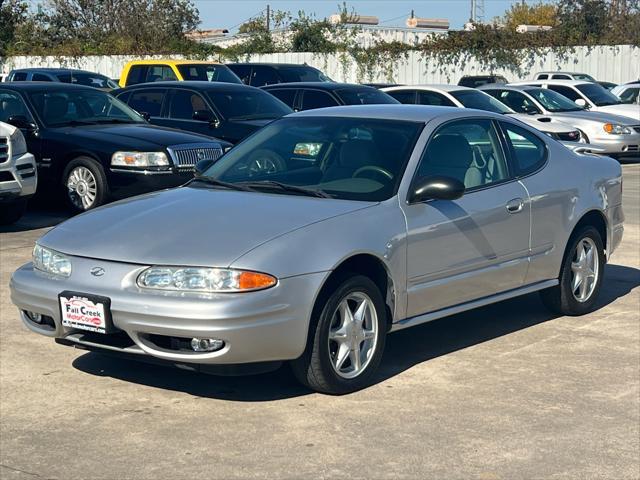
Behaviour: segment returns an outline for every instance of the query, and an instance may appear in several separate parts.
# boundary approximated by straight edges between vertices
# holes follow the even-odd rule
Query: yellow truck
[[[242,84],[242,81],[225,65],[217,62],[207,61],[163,59],[151,59],[149,60],[136,60],[128,62],[123,69],[119,82],[119,86],[124,87],[141,83],[146,83],[160,81],[213,81]]]

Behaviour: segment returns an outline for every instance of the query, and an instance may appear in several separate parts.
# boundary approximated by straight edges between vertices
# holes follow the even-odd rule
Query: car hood
[[[156,148],[182,144],[197,143],[208,143],[217,140],[206,136],[186,132],[179,130],[146,124],[109,124],[105,125],[93,125],[73,127],[63,127],[64,133],[84,140],[107,142],[125,146],[130,145],[137,146],[136,150],[143,148],[148,148],[146,145],[155,145]],[[141,141],[145,145],[140,146]]]
[[[120,201],[80,215],[70,219],[50,231],[39,240],[40,244],[69,255],[147,265],[174,265],[226,267],[239,257],[263,243],[307,225],[368,207],[371,203],[278,194],[243,192],[189,186],[153,193]]]
[[[640,120],[640,105],[624,104],[617,104],[619,105],[614,105],[598,107],[598,111],[611,113],[617,115],[629,117],[637,121]]]
[[[511,117],[516,118],[526,124],[534,128],[547,133],[562,133],[576,130],[575,127],[556,121],[554,121],[552,117],[547,115],[535,115],[521,114],[510,114]]]
[[[552,113],[552,117],[564,122],[568,122],[579,121],[579,122],[590,121],[600,123],[615,123],[625,125],[633,125],[638,124],[631,119],[631,118],[601,111],[597,111],[583,110],[584,111],[568,112],[564,112]]]

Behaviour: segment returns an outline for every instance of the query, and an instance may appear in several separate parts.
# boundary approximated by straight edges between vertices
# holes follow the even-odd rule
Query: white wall
[[[587,73],[600,80],[622,83],[640,78],[640,48],[626,45],[621,46],[579,47],[566,59],[559,58],[551,52],[545,55],[536,57],[532,66],[528,68],[527,56],[523,55],[523,75],[518,75],[508,71],[498,70],[494,72],[502,74],[511,81],[528,79],[536,72],[542,70],[566,70]],[[462,75],[488,73],[475,61],[470,61],[462,67],[439,65],[432,61],[426,62],[419,52],[411,52],[407,60],[401,59],[394,65],[392,81],[399,83],[411,84],[428,83],[456,83]],[[92,56],[73,58],[16,56],[15,57],[0,58],[0,73],[6,73],[13,68],[38,67],[67,67],[80,68],[101,73],[113,78],[119,78],[121,70],[127,61],[141,58],[134,56]],[[388,81],[382,67],[375,78],[364,78],[358,75],[358,68],[354,61],[350,61],[345,65],[337,55],[319,55],[311,53],[277,53],[273,54],[252,55],[249,60],[289,63],[306,63],[325,71],[333,80],[350,82],[367,81],[379,81],[383,82]]]

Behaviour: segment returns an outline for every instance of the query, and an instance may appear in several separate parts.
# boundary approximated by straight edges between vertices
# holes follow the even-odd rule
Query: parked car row
[[[640,142],[640,110],[634,105],[622,105],[616,97],[589,78],[582,80],[547,79],[509,84],[505,78],[494,75],[465,77],[459,82],[480,87],[476,88],[449,85],[373,86],[336,83],[315,68],[304,65],[263,64],[222,64],[218,62],[158,59],[128,62],[119,80],[121,88],[105,77],[89,72],[60,69],[27,69],[10,72],[10,82],[0,85],[1,106],[0,119],[21,129],[30,151],[36,159],[40,175],[40,190],[61,194],[74,210],[83,211],[103,204],[110,200],[181,184],[191,179],[196,162],[203,159],[215,160],[231,147],[270,123],[293,112],[348,105],[383,104],[413,104],[477,109],[510,116],[575,149],[619,157],[638,153]],[[273,169],[276,162],[269,158],[257,158],[253,169]],[[620,91],[633,96],[634,84]],[[262,86],[258,89],[243,82]],[[98,90],[110,90],[110,95]]]

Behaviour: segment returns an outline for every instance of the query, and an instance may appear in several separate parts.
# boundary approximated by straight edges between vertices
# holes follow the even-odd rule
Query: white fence
[[[476,61],[470,61],[462,67],[436,64],[433,60],[427,61],[417,52],[411,52],[406,60],[402,58],[392,67],[392,78],[388,78],[383,68],[372,78],[362,74],[357,65],[348,55],[322,55],[310,53],[284,53],[253,55],[245,60],[252,61],[294,63],[307,63],[324,71],[336,81],[356,82],[375,81],[383,82],[390,81],[406,84],[435,83],[455,83],[462,75],[489,73]],[[502,74],[511,81],[528,79],[538,70],[566,70],[587,73],[600,80],[622,83],[640,78],[640,48],[628,45],[619,46],[579,47],[565,59],[560,58],[552,52],[534,57],[532,66],[528,68],[528,55],[523,51],[522,67],[524,71],[521,76],[509,71],[496,70],[492,73]],[[13,68],[40,67],[60,67],[79,68],[101,73],[113,78],[118,78],[126,61],[141,58],[132,56],[116,56],[54,57],[17,56],[15,57],[0,58],[0,72],[6,73]]]

